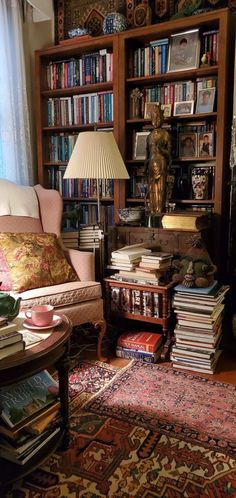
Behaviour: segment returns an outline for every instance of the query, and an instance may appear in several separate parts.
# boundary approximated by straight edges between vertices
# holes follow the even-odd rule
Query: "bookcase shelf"
[[[166,122],[173,136],[173,141],[177,149],[178,141],[177,128],[193,122],[201,126],[201,122],[205,122],[207,131],[211,129],[214,136],[214,149],[212,157],[177,157],[178,153],[173,154],[172,165],[178,175],[190,176],[193,165],[215,163],[212,190],[203,202],[184,197],[176,200],[176,204],[183,210],[190,208],[192,204],[212,207],[213,258],[219,269],[223,267],[226,259],[229,204],[229,188],[230,171],[229,162],[233,89],[229,82],[233,80],[234,56],[234,17],[228,8],[222,8],[189,17],[172,20],[157,24],[125,31],[121,33],[91,38],[67,40],[66,43],[36,51],[36,112],[38,159],[38,179],[41,184],[51,187],[47,180],[48,168],[58,166],[49,162],[48,141],[51,134],[76,133],[96,128],[112,128],[129,173],[136,167],[142,167],[145,161],[133,159],[133,140],[136,132],[151,130],[151,120],[144,118],[143,106],[139,117],[133,118],[130,112],[130,92],[137,86],[143,93],[148,88],[160,88],[164,85],[192,82],[194,87],[194,100],[196,105],[198,80],[212,80],[216,90],[215,104],[212,112],[175,115],[166,118]],[[163,74],[152,74],[148,76],[133,76],[133,56],[134,50],[145,47],[158,40],[170,39],[171,35],[188,31],[194,29],[199,29],[201,49],[197,68],[168,72],[167,65]],[[47,67],[51,64],[72,59],[83,58],[101,50],[106,50],[113,53],[113,70],[112,81],[99,82],[70,88],[57,88],[52,90],[47,87]],[[113,118],[110,122],[47,126],[47,99],[73,98],[100,92],[113,92]],[[133,203],[143,205],[145,199],[130,196],[130,182],[114,181],[114,204],[115,222],[119,222],[117,209]],[[217,32],[218,54],[213,65],[201,65],[201,61],[204,32]]]

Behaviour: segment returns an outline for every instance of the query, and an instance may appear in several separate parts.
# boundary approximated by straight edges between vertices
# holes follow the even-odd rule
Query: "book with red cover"
[[[139,351],[155,352],[158,348],[162,339],[162,335],[154,333],[146,332],[126,332],[121,334],[117,342],[117,346],[133,349]]]

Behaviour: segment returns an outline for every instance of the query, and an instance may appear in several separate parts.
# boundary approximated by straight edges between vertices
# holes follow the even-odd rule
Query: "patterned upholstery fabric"
[[[12,290],[15,292],[22,292],[29,289],[42,287],[78,280],[78,277],[67,261],[62,249],[55,234],[49,234],[43,233],[39,234],[31,233],[13,233],[5,232],[0,234],[0,247],[8,265],[12,284]]]

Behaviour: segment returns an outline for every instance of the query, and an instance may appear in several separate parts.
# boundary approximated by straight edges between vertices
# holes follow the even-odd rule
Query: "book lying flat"
[[[179,285],[175,286],[175,291],[178,292],[184,292],[187,294],[208,295],[214,291],[214,289],[216,289],[218,285],[218,281],[216,280],[215,279],[211,286],[205,287],[190,287],[192,288],[187,287],[182,284],[177,284]]]
[[[133,244],[135,245],[126,246],[120,249],[113,251],[112,250],[111,257],[114,259],[123,259],[125,260],[132,261],[141,255],[151,253],[151,249],[146,249],[143,245],[137,244]]]
[[[58,384],[45,369],[44,371],[38,373],[19,382],[6,386],[0,387],[0,396],[1,418],[7,423],[9,427],[14,427],[32,415],[46,407],[48,405],[54,402],[58,396]]]
[[[163,339],[161,334],[145,332],[125,332],[118,337],[117,346],[128,348],[135,350],[150,352],[155,352],[158,348]]]
[[[23,340],[21,341],[19,341],[12,344],[10,344],[0,349],[0,360],[1,360],[16,353],[24,350],[25,348],[25,344]],[[0,407],[1,405],[1,397],[0,399]]]
[[[58,427],[50,433],[49,433],[47,437],[41,439],[40,442],[38,440],[36,445],[29,449],[29,451],[21,456],[18,456],[18,457],[14,454],[8,451],[1,448],[0,451],[0,457],[2,457],[8,460],[18,464],[20,465],[24,465],[50,441],[54,436],[60,432],[60,427]]]
[[[162,218],[161,222],[163,228],[167,229],[186,230],[197,231],[210,227],[210,218],[209,213],[189,214],[191,213],[180,214],[182,213],[165,213]]]
[[[2,335],[3,335],[8,332],[13,332],[17,331],[17,324],[13,322],[8,322],[4,324],[0,327],[0,338],[1,336]]]

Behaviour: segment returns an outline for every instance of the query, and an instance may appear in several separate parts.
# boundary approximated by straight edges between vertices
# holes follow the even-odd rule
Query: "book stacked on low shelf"
[[[163,285],[170,282],[170,271],[172,256],[170,253],[158,252],[153,252],[149,249],[142,248],[141,245],[138,253],[138,248],[137,246],[133,248],[134,253],[130,252],[127,256],[120,255],[119,251],[114,251],[112,254],[110,269],[119,269],[119,273],[115,273],[112,278],[126,282],[157,285]],[[130,245],[128,249],[134,247]]]
[[[214,373],[218,359],[221,353],[219,347],[222,336],[222,325],[224,309],[223,301],[230,286],[222,285],[215,281],[209,288],[188,288],[182,285],[175,286],[175,294],[173,300],[173,307],[176,314],[177,323],[174,331],[175,337],[175,344],[172,349],[171,358],[175,368],[191,370],[210,374]]]
[[[149,363],[156,363],[160,357],[163,349],[163,342],[161,334],[145,332],[125,332],[119,336],[117,343],[116,351],[116,355],[119,357],[126,358],[130,359],[131,358],[142,360]]]
[[[13,322],[8,322],[6,317],[0,317],[0,360],[6,357],[16,353],[25,349],[25,342],[23,341],[23,337],[21,333],[17,331],[17,324]]]
[[[57,383],[46,370],[45,370],[30,377],[18,382],[0,388],[0,406],[1,410],[0,435],[0,457],[23,466],[54,437],[60,430],[58,413],[60,406],[58,398],[59,391]]]
[[[98,249],[100,246],[100,241],[103,237],[103,235],[102,231],[98,225],[89,225],[91,226],[81,227],[79,231],[79,249]]]
[[[145,248],[143,244],[134,244],[129,246],[124,246],[124,247],[114,251],[112,251],[111,256],[110,264],[107,269],[115,270],[119,270],[128,272],[128,273],[135,269],[136,265],[140,262],[143,254],[147,254],[151,252],[151,249]]]
[[[73,248],[78,249],[79,243],[79,239],[78,230],[68,230],[62,232],[61,235],[62,240],[66,248]]]

